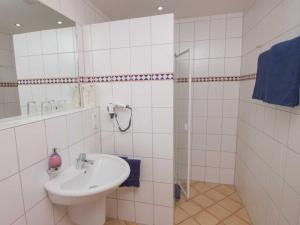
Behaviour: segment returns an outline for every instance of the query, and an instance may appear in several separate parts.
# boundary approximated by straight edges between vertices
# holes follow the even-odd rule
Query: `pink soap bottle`
[[[61,166],[62,162],[61,157],[57,152],[57,149],[55,148],[54,147],[53,152],[50,156],[48,162],[49,169],[50,169],[59,170],[57,169]]]

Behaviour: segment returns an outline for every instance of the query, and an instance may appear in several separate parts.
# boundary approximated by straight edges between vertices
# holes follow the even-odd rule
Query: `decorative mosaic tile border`
[[[65,84],[78,83],[80,82],[80,78],[76,77],[65,77],[63,78],[49,78],[25,79],[19,80],[17,81],[18,85],[33,85],[50,84]]]
[[[244,75],[243,74],[240,78],[241,81],[250,80],[255,80],[256,78],[256,73],[252,74]]]
[[[238,81],[242,81],[247,80],[256,79],[256,74],[248,74],[250,75],[236,76],[231,76],[213,77],[192,77],[192,82],[221,82]],[[184,83],[188,82],[189,79],[186,77],[176,78],[176,82],[180,83]]]
[[[14,82],[0,82],[0,87],[17,87],[18,85],[18,83]]]
[[[15,82],[0,82],[0,87],[16,87],[20,85],[25,85],[60,84],[68,84],[91,83],[95,83],[118,82],[143,81],[152,81],[171,80],[175,79],[173,73],[162,73],[160,74],[148,74],[126,75],[100,76],[93,76],[71,77],[56,78],[26,79],[22,79]],[[191,82],[217,82],[236,81],[240,81],[256,79],[256,74],[247,74],[249,75],[235,76],[231,76],[209,77],[193,77]],[[175,78],[176,82],[180,83],[184,83],[188,82],[188,78],[184,77],[179,78]]]

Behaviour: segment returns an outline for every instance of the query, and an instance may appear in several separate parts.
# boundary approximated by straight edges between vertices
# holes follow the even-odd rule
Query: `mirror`
[[[28,0],[1,0],[0,5],[0,119],[19,116],[29,116],[45,114],[72,109],[80,106],[80,100],[78,67],[76,49],[76,34],[75,23],[69,19],[55,11],[36,1]]]

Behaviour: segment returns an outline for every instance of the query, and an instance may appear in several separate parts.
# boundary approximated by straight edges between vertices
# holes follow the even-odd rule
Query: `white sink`
[[[116,156],[103,154],[87,154],[87,159],[94,161],[93,165],[88,165],[81,169],[76,169],[75,165],[67,169],[47,183],[45,187],[48,192],[49,197],[52,202],[56,204],[68,206],[68,211],[70,219],[75,223],[79,225],[103,225],[105,222],[105,197],[116,189],[122,183],[127,179],[130,173],[130,168],[126,161]]]

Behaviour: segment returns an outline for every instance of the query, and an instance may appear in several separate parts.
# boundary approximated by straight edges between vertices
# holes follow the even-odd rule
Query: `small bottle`
[[[49,170],[53,169],[55,170],[59,170],[57,169],[61,166],[62,162],[61,157],[57,152],[57,149],[55,148],[54,147],[53,152],[49,158],[48,164],[49,168]]]

